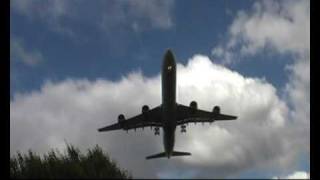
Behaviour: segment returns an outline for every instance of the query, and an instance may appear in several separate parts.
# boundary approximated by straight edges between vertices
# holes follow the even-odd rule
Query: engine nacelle
[[[149,111],[149,106],[145,105],[142,107],[142,113],[145,113]]]
[[[214,106],[213,111],[214,114],[220,114],[220,107],[218,106]]]
[[[125,121],[125,116],[122,114],[121,113],[118,117],[118,122],[121,123],[124,121]]]
[[[191,111],[191,115],[195,114],[198,107],[197,106],[197,102],[196,101],[192,101],[190,104]]]
[[[190,104],[190,107],[195,110],[197,110],[198,106],[197,108],[197,102],[196,101],[192,101]]]

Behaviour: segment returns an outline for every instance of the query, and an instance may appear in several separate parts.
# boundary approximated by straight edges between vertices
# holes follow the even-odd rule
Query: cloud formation
[[[284,98],[290,108],[288,118],[294,125],[293,127],[302,134],[299,138],[303,142],[301,152],[309,154],[310,140],[310,50],[310,2],[297,0],[295,1],[259,1],[254,4],[252,10],[248,11],[239,11],[233,22],[229,28],[229,36],[225,44],[218,44],[212,51],[213,56],[221,59],[223,63],[227,64],[232,63],[241,63],[242,57],[247,57],[256,55],[266,50],[279,54],[288,54],[292,55],[292,61],[288,64],[284,70],[288,74],[289,80],[283,88],[284,94]]]
[[[109,1],[98,1],[94,3],[87,4],[87,1],[65,1],[53,0],[49,1],[29,0],[24,1],[12,0],[10,5],[13,11],[25,16],[32,21],[39,21],[49,26],[51,30],[71,37],[75,36],[78,30],[77,26],[73,26],[77,24],[83,27],[88,27],[97,29],[101,29],[101,32],[108,31],[112,31],[114,27],[118,28],[130,29],[136,31],[142,31],[150,29],[161,29],[165,30],[171,28],[173,25],[173,21],[171,16],[171,12],[174,4],[172,0],[137,0],[127,1],[123,0]]]
[[[233,57],[239,57],[238,55],[246,56],[249,55],[254,55],[260,52],[265,48],[269,48],[278,53],[292,53],[298,55],[306,55],[310,50],[310,1],[305,1],[297,0],[295,1],[259,1],[255,2],[251,11],[239,11],[229,28],[228,39],[225,44],[221,44],[214,48],[213,47],[212,54],[216,57],[222,59],[226,63],[231,63],[237,59]]]
[[[71,4],[67,1],[51,0],[52,1],[26,0],[27,1],[11,0],[10,5],[11,9],[15,12],[26,17],[31,21],[41,22],[48,25],[49,29],[55,32],[66,35],[72,37],[74,36],[74,32],[70,27],[65,25],[65,20],[74,17],[70,9],[72,8]]]
[[[249,14],[240,11],[236,19],[230,27],[230,31],[233,38],[241,39],[246,42],[245,45],[241,45],[241,52],[252,54],[266,46],[270,43],[275,49],[281,53],[288,51],[301,53],[310,48],[310,6],[309,1],[293,1],[295,2],[286,1],[282,3],[275,1],[263,1],[262,3],[258,2],[254,4],[253,12]]]
[[[174,4],[174,0],[114,0],[89,2],[81,0],[67,0],[69,1],[53,0],[48,1],[40,0],[26,0],[22,1],[16,0],[12,0],[10,3],[13,16],[12,19],[17,18],[16,14],[25,17],[27,23],[39,25],[50,32],[53,32],[64,37],[71,39],[73,43],[80,44],[92,43],[96,44],[96,40],[103,42],[107,52],[113,56],[122,56],[128,52],[132,43],[139,34],[144,32],[157,30],[162,31],[170,30],[174,25],[174,21],[172,15]],[[91,34],[90,38],[87,34]]]
[[[190,177],[227,177],[254,167],[276,167],[290,169],[301,149],[301,145],[307,144],[303,139],[297,137],[303,136],[288,119],[288,106],[277,95],[274,87],[263,79],[245,77],[220,65],[212,63],[208,57],[201,55],[196,55],[189,60],[187,65],[178,64],[177,85],[178,102],[188,105],[191,100],[196,100],[200,108],[211,111],[214,105],[220,105],[223,113],[239,115],[239,120],[230,122],[218,122],[204,126],[190,124],[187,128],[187,134],[179,134],[180,128],[177,128],[176,149],[192,152],[193,156],[185,158],[173,158],[169,161],[164,159],[145,161],[145,156],[158,152],[163,151],[162,138],[154,135],[148,128],[143,131],[139,130],[135,133],[116,132],[98,133],[97,128],[116,122],[117,114],[124,113],[126,117],[130,117],[141,112],[142,105],[147,104],[152,108],[161,103],[160,75],[153,77],[145,77],[139,72],[134,72],[125,76],[119,81],[114,82],[100,79],[93,81],[82,79],[76,80],[70,79],[60,82],[47,82],[39,91],[23,94],[15,94],[13,99],[10,103],[10,150],[11,154],[18,150],[25,151],[30,148],[40,153],[45,152],[52,147],[61,149],[65,148],[64,140],[74,144],[84,150],[96,144],[100,145],[124,167],[132,171],[135,177],[164,177],[169,176],[183,177],[187,171]]]
[[[29,66],[34,66],[39,63],[43,61],[43,56],[41,52],[37,50],[27,50],[21,39],[20,39],[16,37],[12,37],[11,39],[10,37],[10,62],[19,62]]]

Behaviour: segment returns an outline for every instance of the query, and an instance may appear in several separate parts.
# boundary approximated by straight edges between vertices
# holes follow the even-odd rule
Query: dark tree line
[[[110,159],[109,155],[105,153],[101,149],[97,144],[93,149],[89,149],[86,154],[82,154],[79,149],[76,148],[71,145],[67,145],[67,151],[64,155],[57,151],[52,150],[45,154],[41,157],[30,150],[28,153],[23,155],[19,152],[14,156],[10,158],[10,177],[13,178],[82,178],[111,178],[132,179],[132,178],[128,171],[124,170],[117,166],[116,162]]]

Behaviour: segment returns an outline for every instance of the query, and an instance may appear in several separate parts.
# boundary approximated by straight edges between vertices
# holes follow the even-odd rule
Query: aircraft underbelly
[[[165,151],[170,155],[171,155],[172,151],[173,153],[175,138],[175,128],[164,128],[163,138]]]
[[[173,56],[168,56],[167,55],[163,65],[162,72],[162,110],[163,132],[163,140],[165,151],[168,157],[170,157],[173,151],[175,138],[176,120],[176,65]]]

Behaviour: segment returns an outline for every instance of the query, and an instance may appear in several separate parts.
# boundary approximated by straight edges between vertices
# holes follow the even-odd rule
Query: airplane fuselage
[[[186,106],[181,104],[177,104],[176,99],[176,64],[174,56],[170,49],[168,49],[164,57],[161,73],[162,93],[162,103],[161,105],[151,109],[145,104],[142,108],[142,113],[126,120],[123,114],[118,115],[118,122],[98,129],[99,132],[104,131],[108,131],[122,129],[127,131],[131,129],[150,127],[150,128],[155,127],[155,135],[159,135],[159,128],[162,127],[163,131],[163,136],[164,152],[151,155],[146,157],[146,159],[150,159],[167,157],[168,158],[176,156],[190,156],[191,152],[174,151],[175,135],[176,127],[181,125],[181,133],[186,133],[186,124],[190,123],[205,122],[211,123],[217,120],[234,120],[238,117],[220,113],[220,106],[214,106],[212,112],[198,109],[196,101],[192,101],[189,106]]]
[[[176,65],[173,54],[171,52],[166,54],[163,64],[162,69],[162,110],[163,132],[163,140],[165,152],[169,159],[173,151],[175,139],[176,121],[176,114],[177,116],[176,109]]]

